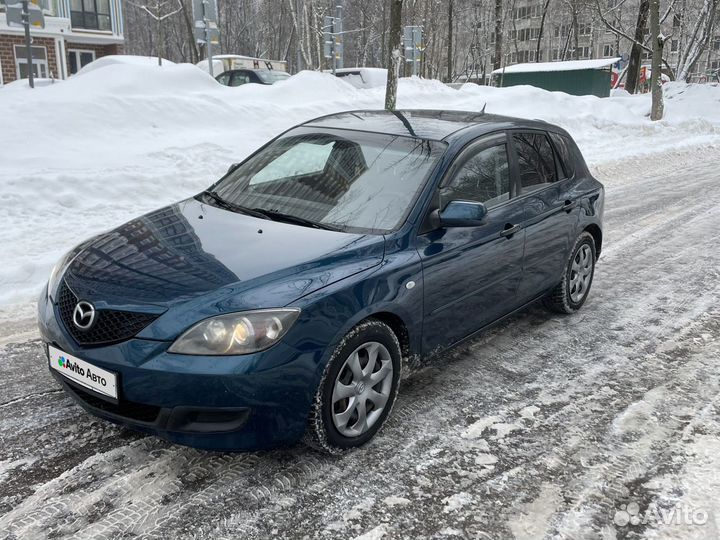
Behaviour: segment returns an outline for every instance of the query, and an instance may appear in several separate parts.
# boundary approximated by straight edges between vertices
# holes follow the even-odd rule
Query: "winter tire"
[[[592,284],[596,259],[596,250],[593,236],[587,232],[583,232],[578,237],[573,248],[561,281],[544,299],[545,306],[551,310],[561,313],[570,314],[580,309],[586,300]]]
[[[311,446],[326,453],[337,454],[351,448],[363,445],[377,433],[390,413],[396,397],[401,373],[401,348],[398,340],[391,328],[379,320],[368,319],[352,329],[341,341],[333,353],[323,373],[310,414],[306,442]]]

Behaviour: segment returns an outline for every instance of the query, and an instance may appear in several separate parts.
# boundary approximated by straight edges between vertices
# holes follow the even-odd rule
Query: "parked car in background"
[[[280,81],[286,80],[291,77],[288,73],[274,70],[268,70],[234,69],[236,70],[227,71],[217,76],[216,79],[220,84],[233,87],[240,86],[245,84],[252,83],[267,85],[271,85]]]
[[[343,68],[335,70],[335,75],[354,86],[361,89],[379,87],[384,87],[387,83],[387,69],[379,68],[357,67],[359,68]],[[332,73],[332,70],[326,70],[326,72]]]
[[[428,357],[477,335],[482,330],[538,299],[560,313],[575,313],[586,302],[602,245],[604,187],[592,177],[577,146],[566,130],[546,123],[472,112],[415,110],[411,111],[353,111],[316,118],[289,130],[262,147],[200,194],[153,212],[83,242],[58,261],[38,302],[39,326],[52,375],[79,404],[93,414],[183,444],[210,449],[247,450],[305,441],[333,454],[365,443],[376,434],[390,413],[398,390],[404,357]]]

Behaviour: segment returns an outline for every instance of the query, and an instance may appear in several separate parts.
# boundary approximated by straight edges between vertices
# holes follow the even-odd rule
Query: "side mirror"
[[[440,225],[443,227],[469,227],[482,225],[487,214],[487,209],[484,204],[477,202],[455,200],[449,202],[445,208],[439,213]]]

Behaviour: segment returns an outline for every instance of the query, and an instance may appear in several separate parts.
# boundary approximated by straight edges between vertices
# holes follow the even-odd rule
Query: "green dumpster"
[[[505,87],[520,85],[530,85],[550,91],[559,91],[574,95],[594,95],[600,97],[608,97],[611,89],[612,65],[618,62],[621,58],[606,58],[608,59],[516,64],[492,71],[493,82],[494,86]]]

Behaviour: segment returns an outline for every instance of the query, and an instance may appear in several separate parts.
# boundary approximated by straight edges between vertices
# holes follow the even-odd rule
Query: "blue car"
[[[237,165],[205,192],[136,219],[82,243],[61,259],[39,301],[39,328],[47,349],[50,371],[70,396],[94,415],[189,446],[222,450],[248,450],[304,442],[333,454],[368,442],[386,421],[396,398],[404,360],[431,356],[477,335],[481,330],[538,300],[560,313],[575,313],[586,301],[602,244],[603,186],[592,177],[573,139],[562,129],[546,123],[470,112],[412,110],[404,111],[353,111],[317,118],[286,131]]]

